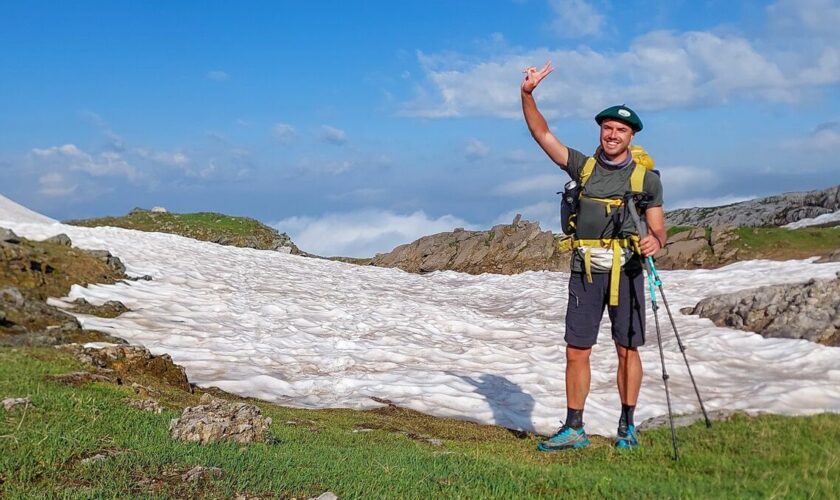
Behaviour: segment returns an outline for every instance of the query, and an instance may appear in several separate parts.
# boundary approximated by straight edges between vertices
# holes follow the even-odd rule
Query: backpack
[[[588,282],[592,282],[592,268],[603,271],[610,270],[610,288],[609,305],[614,306],[618,304],[619,271],[626,261],[625,248],[641,256],[638,235],[632,235],[622,238],[579,239],[575,233],[578,206],[568,207],[564,210],[571,211],[568,216],[564,215],[564,232],[574,234],[562,244],[579,253],[583,259],[584,271]],[[635,163],[634,169],[630,176],[629,191],[633,193],[644,193],[644,178],[648,171],[658,174],[654,169],[655,161],[641,146],[633,144],[628,148]],[[584,194],[584,188],[595,169],[598,150],[595,154],[587,159],[581,172],[577,195],[577,199],[585,197],[603,204],[608,214],[624,207],[624,199],[595,198]]]

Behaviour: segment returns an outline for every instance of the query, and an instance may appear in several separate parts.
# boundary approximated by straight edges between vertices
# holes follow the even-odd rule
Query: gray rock
[[[86,252],[91,255],[106,263],[112,270],[122,273],[124,273],[126,269],[124,265],[118,257],[112,255],[109,251],[105,250],[87,250]]]
[[[168,211],[166,208],[157,206],[155,207],[153,207],[150,211],[153,213],[168,213]]]
[[[725,206],[681,209],[666,212],[666,222],[668,226],[680,225],[700,227],[721,225],[754,227],[773,226],[781,226],[806,218],[810,218],[840,210],[840,185],[828,189],[806,192],[795,192],[737,203]]]
[[[637,430],[641,431],[645,431],[670,425],[669,416],[667,414],[647,419],[637,426]],[[692,425],[697,422],[704,422],[705,420],[702,411],[684,415],[679,415],[674,417],[674,427],[686,427]],[[708,416],[711,421],[720,421],[727,420],[739,412],[732,410],[716,410],[708,412]]]
[[[72,243],[71,239],[64,233],[59,234],[51,237],[44,240],[44,242],[57,244],[70,247]]]
[[[328,491],[323,493],[317,497],[313,497],[308,500],[338,500],[338,496],[333,493],[333,492]]]
[[[14,307],[23,307],[25,303],[25,299],[22,294],[17,288],[13,287],[8,287],[0,289],[0,302],[7,304]]]
[[[240,443],[265,442],[269,437],[268,431],[271,424],[271,418],[261,416],[260,410],[256,406],[243,403],[233,403],[214,398],[208,394],[204,394],[201,399],[201,405],[184,409],[181,417],[172,420],[170,424],[170,436],[177,440],[205,444],[217,442],[233,442]]]
[[[89,464],[106,460],[110,456],[105,453],[98,453],[92,456],[81,460],[80,463],[83,465],[87,465]]]
[[[836,278],[828,280],[811,280],[804,284],[767,286],[703,299],[689,312],[712,320],[717,326],[727,326],[758,333],[766,337],[803,339],[827,345],[840,345],[840,275]]]
[[[20,243],[20,238],[10,229],[0,227],[0,242],[4,242],[14,244]]]
[[[31,399],[28,397],[24,398],[9,398],[2,400],[2,404],[5,411],[10,412],[23,407],[24,408],[31,405]]]
[[[142,400],[129,400],[128,405],[139,410],[153,413],[158,414],[162,413],[163,408],[157,401],[148,399]]]
[[[181,479],[186,482],[195,482],[201,480],[222,478],[223,474],[222,469],[215,467],[207,467],[199,465],[192,468],[181,476]]]

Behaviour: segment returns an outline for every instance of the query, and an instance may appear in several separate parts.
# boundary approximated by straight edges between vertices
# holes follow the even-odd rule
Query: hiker
[[[664,246],[666,239],[661,183],[658,175],[642,167],[643,161],[635,157],[630,143],[643,126],[637,114],[626,106],[611,106],[594,117],[600,128],[600,144],[592,157],[564,145],[551,132],[531,93],[554,69],[549,61],[540,69],[527,67],[521,89],[523,113],[530,132],[544,152],[581,187],[574,223],[573,249],[565,327],[567,416],[561,428],[537,447],[541,452],[580,448],[590,444],[584,430],[583,413],[590,386],[590,355],[596,340],[604,309],[608,309],[612,335],[618,359],[616,379],[622,406],[615,445],[620,448],[633,448],[639,445],[633,418],[643,374],[638,349],[645,342],[644,280],[640,255],[653,255]],[[639,241],[638,234],[622,200],[629,191],[643,192],[648,201],[643,217],[649,229],[647,236]]]

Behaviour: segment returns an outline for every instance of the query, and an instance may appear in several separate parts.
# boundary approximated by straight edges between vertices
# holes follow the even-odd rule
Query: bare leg
[[[566,369],[566,379],[565,379],[567,399],[567,406],[574,409],[583,410],[590,388],[591,373],[590,370],[590,360],[591,348],[578,348],[568,345],[566,346],[566,356],[567,360]]]
[[[639,354],[637,348],[629,348],[621,346],[616,343],[616,349],[618,357],[617,384],[622,404],[632,406],[636,405],[640,389],[643,374],[643,370]]]

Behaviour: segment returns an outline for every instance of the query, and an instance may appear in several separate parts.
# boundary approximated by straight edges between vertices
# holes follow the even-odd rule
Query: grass
[[[190,497],[229,498],[244,493],[251,495],[306,498],[330,490],[342,498],[408,498],[671,497],[839,497],[840,455],[840,415],[829,414],[794,418],[767,416],[756,418],[738,416],[707,431],[701,424],[678,430],[682,459],[675,463],[670,458],[670,433],[665,429],[642,433],[643,448],[625,453],[614,449],[608,440],[595,437],[591,447],[575,452],[551,454],[536,453],[537,436],[518,437],[503,429],[454,420],[439,419],[392,407],[374,411],[292,409],[259,402],[263,413],[273,418],[274,443],[248,445],[220,444],[205,446],[171,441],[167,434],[169,420],[180,413],[172,410],[158,415],[135,410],[124,403],[134,396],[129,388],[98,383],[75,387],[45,381],[43,376],[80,369],[58,349],[0,349],[0,397],[30,396],[35,407],[0,415],[0,497],[21,498],[68,497]],[[224,470],[223,478],[194,483],[181,482],[180,475],[194,465],[215,466]],[[171,408],[195,403],[199,396],[170,390],[160,400]],[[108,459],[83,465],[81,459],[106,452]],[[430,445],[423,435],[442,439],[443,446]]]
[[[754,255],[760,255],[764,258],[784,257],[789,258],[801,258],[831,251],[840,248],[840,229],[834,228],[802,228],[793,230],[780,228],[749,228],[743,227],[738,229],[739,260],[749,259]]]

